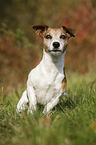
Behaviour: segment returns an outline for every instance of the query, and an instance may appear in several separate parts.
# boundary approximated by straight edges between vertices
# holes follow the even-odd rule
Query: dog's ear
[[[67,27],[66,26],[62,26],[62,27],[66,32],[67,33],[72,37],[76,37],[75,36],[74,33],[75,35],[75,30]]]
[[[32,25],[32,28],[36,30],[37,35],[41,36],[42,38],[44,31],[46,31],[47,30],[49,26],[48,26],[44,24],[40,25]]]

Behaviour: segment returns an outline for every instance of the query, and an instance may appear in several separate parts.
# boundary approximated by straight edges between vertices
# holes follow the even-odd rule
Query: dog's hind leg
[[[27,92],[26,89],[23,93],[21,98],[17,105],[16,113],[17,112],[18,113],[23,111],[21,110],[24,110],[28,108],[28,103]]]

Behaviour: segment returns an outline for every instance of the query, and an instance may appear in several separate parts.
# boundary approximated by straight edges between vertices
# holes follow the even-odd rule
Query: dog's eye
[[[46,35],[45,38],[48,39],[52,39],[52,36],[50,35]]]
[[[60,38],[62,39],[66,39],[66,35],[61,35]]]

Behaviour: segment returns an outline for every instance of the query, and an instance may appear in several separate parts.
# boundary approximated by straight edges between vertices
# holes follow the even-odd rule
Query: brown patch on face
[[[68,44],[68,42],[66,40],[65,43],[64,48],[62,53],[64,53],[66,51]]]
[[[46,35],[48,35],[50,32],[51,28],[48,28],[47,31],[44,32],[42,36],[43,40],[43,47],[45,50],[45,52],[49,53],[48,48],[48,43],[45,43],[49,41],[50,40],[45,39]]]
[[[65,66],[63,70],[64,74],[64,79],[62,81],[62,92],[65,91],[67,85],[67,81],[65,71]]]
[[[63,54],[66,50],[67,49],[69,36],[63,28],[61,26],[61,29],[56,28],[58,29],[56,30],[58,30],[62,33],[60,34],[64,34],[66,37],[66,39],[62,40],[64,39],[59,40],[64,43],[63,53],[62,51]]]
[[[48,48],[44,43],[43,48],[46,50],[44,51],[48,53]]]

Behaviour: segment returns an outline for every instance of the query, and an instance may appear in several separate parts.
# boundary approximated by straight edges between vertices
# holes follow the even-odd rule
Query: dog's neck
[[[55,56],[49,53],[45,52],[45,49],[43,49],[43,58],[42,58],[44,69],[45,67],[46,71],[52,73],[50,72],[54,73],[58,73],[57,72],[63,73],[64,64],[64,60],[65,52],[59,55]]]

